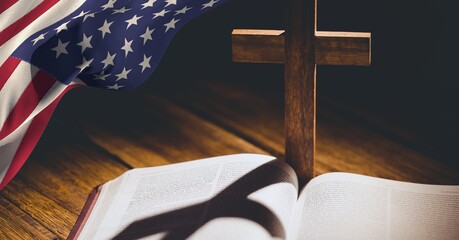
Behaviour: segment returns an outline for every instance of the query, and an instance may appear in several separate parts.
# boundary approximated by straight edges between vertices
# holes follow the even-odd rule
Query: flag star
[[[82,62],[80,65],[76,66],[76,68],[80,69],[80,73],[92,63],[94,59],[87,60],[85,57],[83,57]]]
[[[175,20],[175,18],[174,18],[168,23],[164,24],[164,25],[166,28],[165,32],[166,32],[171,28],[175,29],[175,24],[179,21],[181,20],[179,19]]]
[[[99,74],[94,74],[93,76],[95,77],[94,80],[101,80],[105,81],[106,80],[106,76],[107,77],[111,74],[105,74],[105,72],[103,71]]]
[[[110,65],[114,66],[114,59],[116,55],[116,53],[112,55],[108,52],[107,51],[107,56],[101,63],[105,64],[104,65],[103,69],[107,69],[105,68]]]
[[[121,73],[114,75],[117,77],[116,81],[123,80],[121,79],[126,79],[127,81],[127,76],[130,72],[133,69],[126,70],[126,68],[123,68],[123,71]]]
[[[209,2],[202,5],[203,7],[201,9],[209,8],[214,7],[212,6],[220,0],[212,0],[210,1]]]
[[[132,47],[131,49],[131,45],[133,41],[134,40],[132,40],[128,42],[126,38],[125,39],[125,43],[123,47],[120,49],[123,49],[125,52],[125,56],[126,58],[129,52],[133,52]]]
[[[108,2],[104,5],[100,7],[104,8],[102,9],[105,10],[109,8],[113,8],[114,6],[114,2],[115,4],[116,0],[108,0]]]
[[[144,60],[138,65],[142,66],[142,70],[141,73],[143,73],[143,71],[147,68],[151,68],[150,63],[150,59],[153,57],[151,56],[147,58],[145,54],[144,55]]]
[[[80,11],[82,12],[78,15],[72,18],[72,19],[76,19],[84,16],[91,11],[83,12],[85,11]]]
[[[143,8],[142,6],[141,10],[146,8],[148,7],[152,7],[153,5],[157,0],[146,0],[148,1],[142,4]]]
[[[168,7],[170,5],[176,5],[177,0],[166,0],[167,4],[165,7]]]
[[[107,20],[105,20],[103,26],[102,25],[99,29],[98,27],[99,32],[100,30],[102,34],[102,37],[103,39],[106,33],[111,33],[110,28],[110,27],[113,22],[109,22],[108,24]]]
[[[155,29],[150,30],[149,27],[147,27],[145,33],[139,36],[144,39],[144,46],[145,44],[148,40],[152,40],[152,36],[151,36],[153,32]]]
[[[60,39],[58,39],[58,45],[51,50],[56,51],[56,59],[62,54],[68,54],[67,49],[66,51],[66,47],[69,43],[70,42],[62,43]]]
[[[176,12],[174,15],[174,16],[180,14],[184,14],[189,10],[193,8],[191,7],[189,8],[186,6],[180,10],[174,12]]]
[[[170,12],[169,10],[167,11],[164,9],[160,12],[152,14],[154,15],[153,19],[157,18],[158,17],[164,17],[166,13]]]
[[[38,41],[46,39],[43,37],[48,33],[43,33],[45,34],[41,34],[36,38],[32,40],[33,44],[33,47]]]
[[[82,47],[81,52],[82,54],[86,49],[87,48],[92,48],[92,46],[90,42],[93,36],[91,36],[87,37],[83,32],[83,39],[80,43],[76,44]]]
[[[95,13],[89,13],[91,14],[86,14],[83,19],[83,23],[87,18],[91,17],[94,18],[95,17]]]
[[[59,26],[60,27],[55,28],[56,32],[57,33],[58,33],[64,30],[68,30],[67,25],[70,21],[68,21],[64,23]]]
[[[123,8],[113,10],[112,16],[113,15],[119,13],[123,14],[124,13],[132,9],[126,9],[126,7],[121,7]]]
[[[116,83],[112,86],[107,86],[107,89],[114,90],[118,90],[123,87],[125,86],[123,85],[119,85]]]
[[[127,29],[132,25],[137,25],[137,21],[141,18],[142,18],[142,16],[138,17],[139,16],[135,15],[130,19],[125,21],[127,24],[128,22],[128,24],[126,28]]]

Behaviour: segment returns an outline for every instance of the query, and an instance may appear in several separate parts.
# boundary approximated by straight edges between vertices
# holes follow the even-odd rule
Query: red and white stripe
[[[0,7],[0,190],[14,177],[27,159],[35,146],[59,101],[66,92],[74,87],[84,85],[78,78],[68,85],[60,83],[44,72],[27,63],[10,56],[22,42],[38,31],[60,20],[74,11],[85,1],[83,0],[0,0]]]

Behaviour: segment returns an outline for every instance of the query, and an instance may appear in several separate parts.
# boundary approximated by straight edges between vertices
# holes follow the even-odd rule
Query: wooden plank
[[[52,120],[35,151],[16,177],[2,190],[2,195],[40,223],[61,239],[65,239],[69,233],[89,194],[93,187],[116,177],[125,172],[128,168],[109,157],[88,142],[83,140],[61,125],[58,125],[56,121]],[[8,221],[4,217],[2,221]]]
[[[228,72],[222,72],[221,76],[231,76],[217,81],[210,79],[175,81],[161,81],[163,85],[155,85],[156,89],[150,89],[149,92],[155,92],[216,123],[278,156],[282,158],[284,144],[283,115],[282,69],[264,65],[236,65]],[[404,181],[437,184],[459,184],[459,168],[444,164],[437,159],[430,157],[379,132],[374,129],[346,117],[325,105],[321,105],[319,96],[317,131],[316,173],[320,174],[334,171],[343,171]]]
[[[232,33],[232,58],[233,62],[241,62],[264,63],[284,63],[285,57],[284,43],[285,39],[283,30],[262,30],[240,29],[235,29]]]
[[[437,160],[413,149],[409,146],[403,145],[371,129],[354,122],[328,109],[319,108],[320,114],[318,118],[318,139],[322,139],[317,146],[317,159],[321,162],[333,167],[339,171],[351,172],[397,180],[433,184],[459,184],[459,169],[449,165],[444,164]]]
[[[315,46],[314,39],[316,28],[316,0],[289,0],[287,8],[287,19],[285,39],[285,73],[284,77],[285,87],[285,133],[286,143],[285,156],[286,160],[295,169],[301,182],[305,183],[314,177],[314,164],[316,143],[315,139],[316,131],[316,77]]]
[[[15,181],[12,181],[4,188],[3,193],[5,197],[31,216],[38,222],[62,239],[66,237],[76,218],[77,213],[73,213],[67,210],[65,206],[60,205],[51,198],[43,194],[38,190],[30,186],[34,184],[26,181],[20,180],[19,181],[16,176]],[[48,188],[52,190],[52,187]]]
[[[10,240],[19,239],[56,239],[57,236],[44,227],[35,220],[2,196],[0,196],[0,235],[2,239],[12,239]]]
[[[316,63],[320,65],[339,65],[362,66],[369,66],[371,63],[371,33],[361,32],[341,32],[317,31],[315,37],[316,51]],[[283,30],[266,30],[244,29],[235,29],[232,33],[232,57],[234,62],[269,63],[285,63],[285,52],[284,48],[285,36]]]
[[[155,166],[214,156],[246,152],[259,153],[267,153],[261,149],[231,133],[178,107],[170,102],[148,94],[148,97],[140,97],[140,93],[119,95],[109,94],[104,97],[99,95],[93,95],[82,90],[77,98],[67,100],[67,108],[63,109],[62,116],[65,122],[85,133],[92,141],[130,165],[136,167]],[[77,112],[70,110],[81,104],[81,98],[93,102],[92,106]],[[104,107],[104,114],[96,114],[92,112]],[[136,106],[135,108],[118,108],[123,105]]]
[[[276,76],[278,80],[282,79],[283,73],[278,73],[280,69],[274,72],[272,67],[264,65],[245,65],[240,68],[232,68],[232,72],[226,72],[221,75],[227,76],[237,73],[242,78],[223,78],[217,82],[213,79],[190,79],[179,81],[158,80],[162,85],[156,84],[154,89],[146,90],[151,93],[158,94],[204,118],[232,132],[276,156],[283,159],[285,150],[284,137],[284,106],[283,81],[274,81]],[[145,96],[150,99],[150,94]]]
[[[320,86],[322,99],[321,103],[358,123],[372,128],[423,153],[448,164],[452,163],[459,167],[459,163],[455,150],[459,133],[459,115],[451,94],[433,90],[436,86],[428,81],[423,81],[406,74],[396,74],[379,67],[372,70],[361,68],[353,69],[341,67],[324,67],[319,70],[322,81]],[[414,89],[409,82],[419,82]],[[426,114],[426,109],[431,109],[430,114]]]
[[[365,66],[369,66],[371,63],[371,33],[355,32],[332,32],[318,31],[315,36],[316,52],[316,63],[323,65],[342,65]]]

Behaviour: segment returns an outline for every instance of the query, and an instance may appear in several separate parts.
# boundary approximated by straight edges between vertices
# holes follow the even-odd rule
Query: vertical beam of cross
[[[316,125],[316,75],[315,52],[316,10],[316,0],[288,0],[285,41],[285,132],[285,145],[286,143],[285,155],[287,162],[298,172],[300,181],[308,181],[314,177],[314,169]]]

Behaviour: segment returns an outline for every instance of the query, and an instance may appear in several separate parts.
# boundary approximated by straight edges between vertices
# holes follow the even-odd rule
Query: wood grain
[[[261,153],[267,152],[208,121],[198,117],[168,101],[151,95],[141,95],[137,93],[135,95],[125,96],[108,95],[105,99],[100,98],[99,102],[77,114],[65,110],[65,117],[64,121],[83,132],[95,143],[124,162],[134,167],[155,166],[214,156],[244,152]],[[103,115],[95,115],[91,112],[102,106],[114,106],[106,107]],[[82,91],[78,98],[91,99],[91,95]],[[120,108],[116,106],[125,105],[139,106],[135,108]],[[72,103],[70,98],[68,110],[72,109],[73,104],[78,105],[78,101]],[[135,122],[126,124],[131,121]]]
[[[457,137],[459,132],[459,128],[456,123],[459,121],[459,115],[455,115],[453,111],[445,111],[437,110],[437,114],[425,115],[426,104],[418,102],[413,103],[402,99],[398,101],[394,100],[388,101],[371,99],[353,94],[354,98],[345,97],[341,94],[331,93],[324,93],[326,97],[323,102],[328,108],[335,109],[355,122],[373,128],[410,146],[423,154],[443,162],[459,166],[459,162],[456,155]],[[366,99],[364,105],[359,99]],[[394,99],[401,99],[397,97]]]
[[[66,207],[58,204],[52,199],[41,193],[41,191],[29,186],[33,184],[24,181],[20,181],[15,179],[16,180],[10,182],[2,191],[5,197],[31,216],[42,225],[46,226],[52,233],[57,235],[59,238],[64,239],[67,235],[74,222],[76,219],[77,213],[73,213],[66,209]],[[17,189],[22,189],[21,191],[17,191]]]
[[[317,31],[315,36],[316,56],[316,63],[322,65],[341,65],[364,66],[371,66],[371,33],[355,32],[335,32]]]
[[[284,142],[283,115],[283,93],[281,73],[281,68],[275,69],[266,65],[237,65],[226,73],[221,74],[229,77],[225,80],[216,81],[212,79],[169,83],[157,87],[161,90],[159,94],[205,118],[231,131],[279,157],[283,157]],[[419,151],[372,127],[372,124],[366,124],[342,114],[328,104],[320,104],[327,100],[319,96],[317,128],[316,174],[338,171],[343,171],[397,180],[422,183],[439,184],[459,184],[459,168],[446,164]]]
[[[314,177],[315,141],[316,121],[316,79],[315,46],[314,39],[316,24],[316,0],[289,0],[287,8],[287,24],[285,38],[285,129],[285,145],[286,143],[285,156],[286,160],[296,171],[299,177],[302,181],[307,182]]]
[[[283,30],[269,30],[235,29],[232,33],[232,60],[235,62],[266,63],[284,63],[285,59],[285,38]]]
[[[371,33],[359,32],[344,32],[316,31],[315,36],[315,60],[317,65],[337,65],[360,66],[369,66],[371,63]],[[285,63],[285,46],[284,48],[285,36],[283,30],[266,30],[244,29],[234,29],[232,35],[232,57],[234,62],[265,63]]]
[[[0,196],[0,235],[2,239],[9,239],[13,240],[18,239],[57,239],[57,236],[51,232],[31,217],[25,212],[20,209],[5,198]]]
[[[194,79],[187,81],[162,81],[163,85],[156,86],[152,91],[203,118],[223,128],[280,158],[284,159],[285,146],[284,141],[284,106],[283,81],[272,81],[273,77],[282,80],[283,71],[265,71],[257,72],[253,69],[266,70],[271,67],[263,65],[256,66],[248,65],[243,68],[233,69],[223,74],[229,76],[235,72],[239,72],[239,78],[230,78],[226,80],[216,81],[212,79]]]

